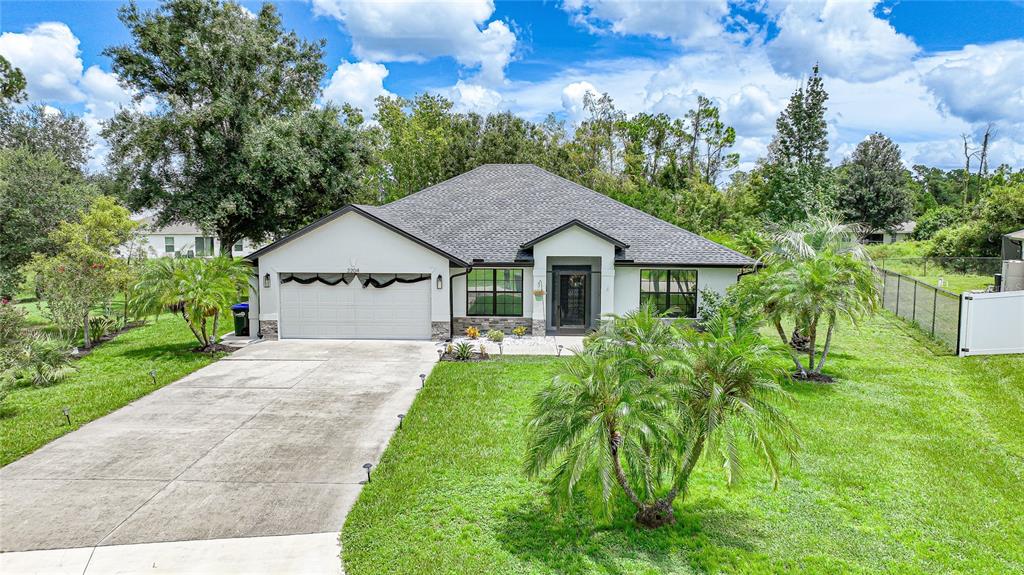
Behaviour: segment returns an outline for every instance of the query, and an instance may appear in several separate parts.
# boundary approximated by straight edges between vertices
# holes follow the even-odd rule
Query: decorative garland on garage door
[[[335,286],[341,283],[348,285],[359,274],[348,273],[344,274],[282,274],[280,283],[296,282],[302,285],[308,285],[317,282],[331,286]],[[384,288],[396,283],[410,284],[428,280],[432,277],[428,274],[375,274],[365,274],[361,283],[363,288],[370,286],[377,288]],[[391,277],[385,280],[377,279]]]

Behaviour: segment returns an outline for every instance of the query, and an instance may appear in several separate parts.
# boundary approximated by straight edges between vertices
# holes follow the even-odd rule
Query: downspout
[[[450,314],[449,328],[450,332],[448,341],[452,341],[454,338],[454,307],[453,284],[454,278],[467,275],[473,271],[473,266],[470,265],[462,272],[449,276],[449,310]]]

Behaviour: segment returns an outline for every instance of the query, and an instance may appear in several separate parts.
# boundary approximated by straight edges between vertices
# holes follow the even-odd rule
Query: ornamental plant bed
[[[487,361],[492,359],[491,355],[482,355],[478,352],[474,352],[469,358],[462,359],[457,357],[451,353],[445,352],[441,357],[441,361],[466,363],[467,362],[474,362]]]
[[[126,324],[115,331],[107,333],[100,337],[92,340],[92,344],[90,348],[86,349],[81,348],[77,348],[77,353],[71,355],[76,360],[83,358],[95,351],[101,345],[111,341],[121,334],[133,329],[145,325],[146,321],[134,321]]]

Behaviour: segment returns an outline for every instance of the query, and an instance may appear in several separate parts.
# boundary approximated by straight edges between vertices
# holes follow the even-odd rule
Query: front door
[[[559,333],[584,333],[588,326],[589,272],[576,270],[555,270],[557,291],[555,302],[555,327]]]

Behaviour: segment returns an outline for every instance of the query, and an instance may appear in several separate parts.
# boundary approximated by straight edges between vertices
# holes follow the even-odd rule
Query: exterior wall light
[[[266,273],[263,278],[263,287],[266,288],[270,288],[270,274]]]
[[[443,289],[443,276],[440,274],[438,274],[436,282],[436,287],[439,291]]]

